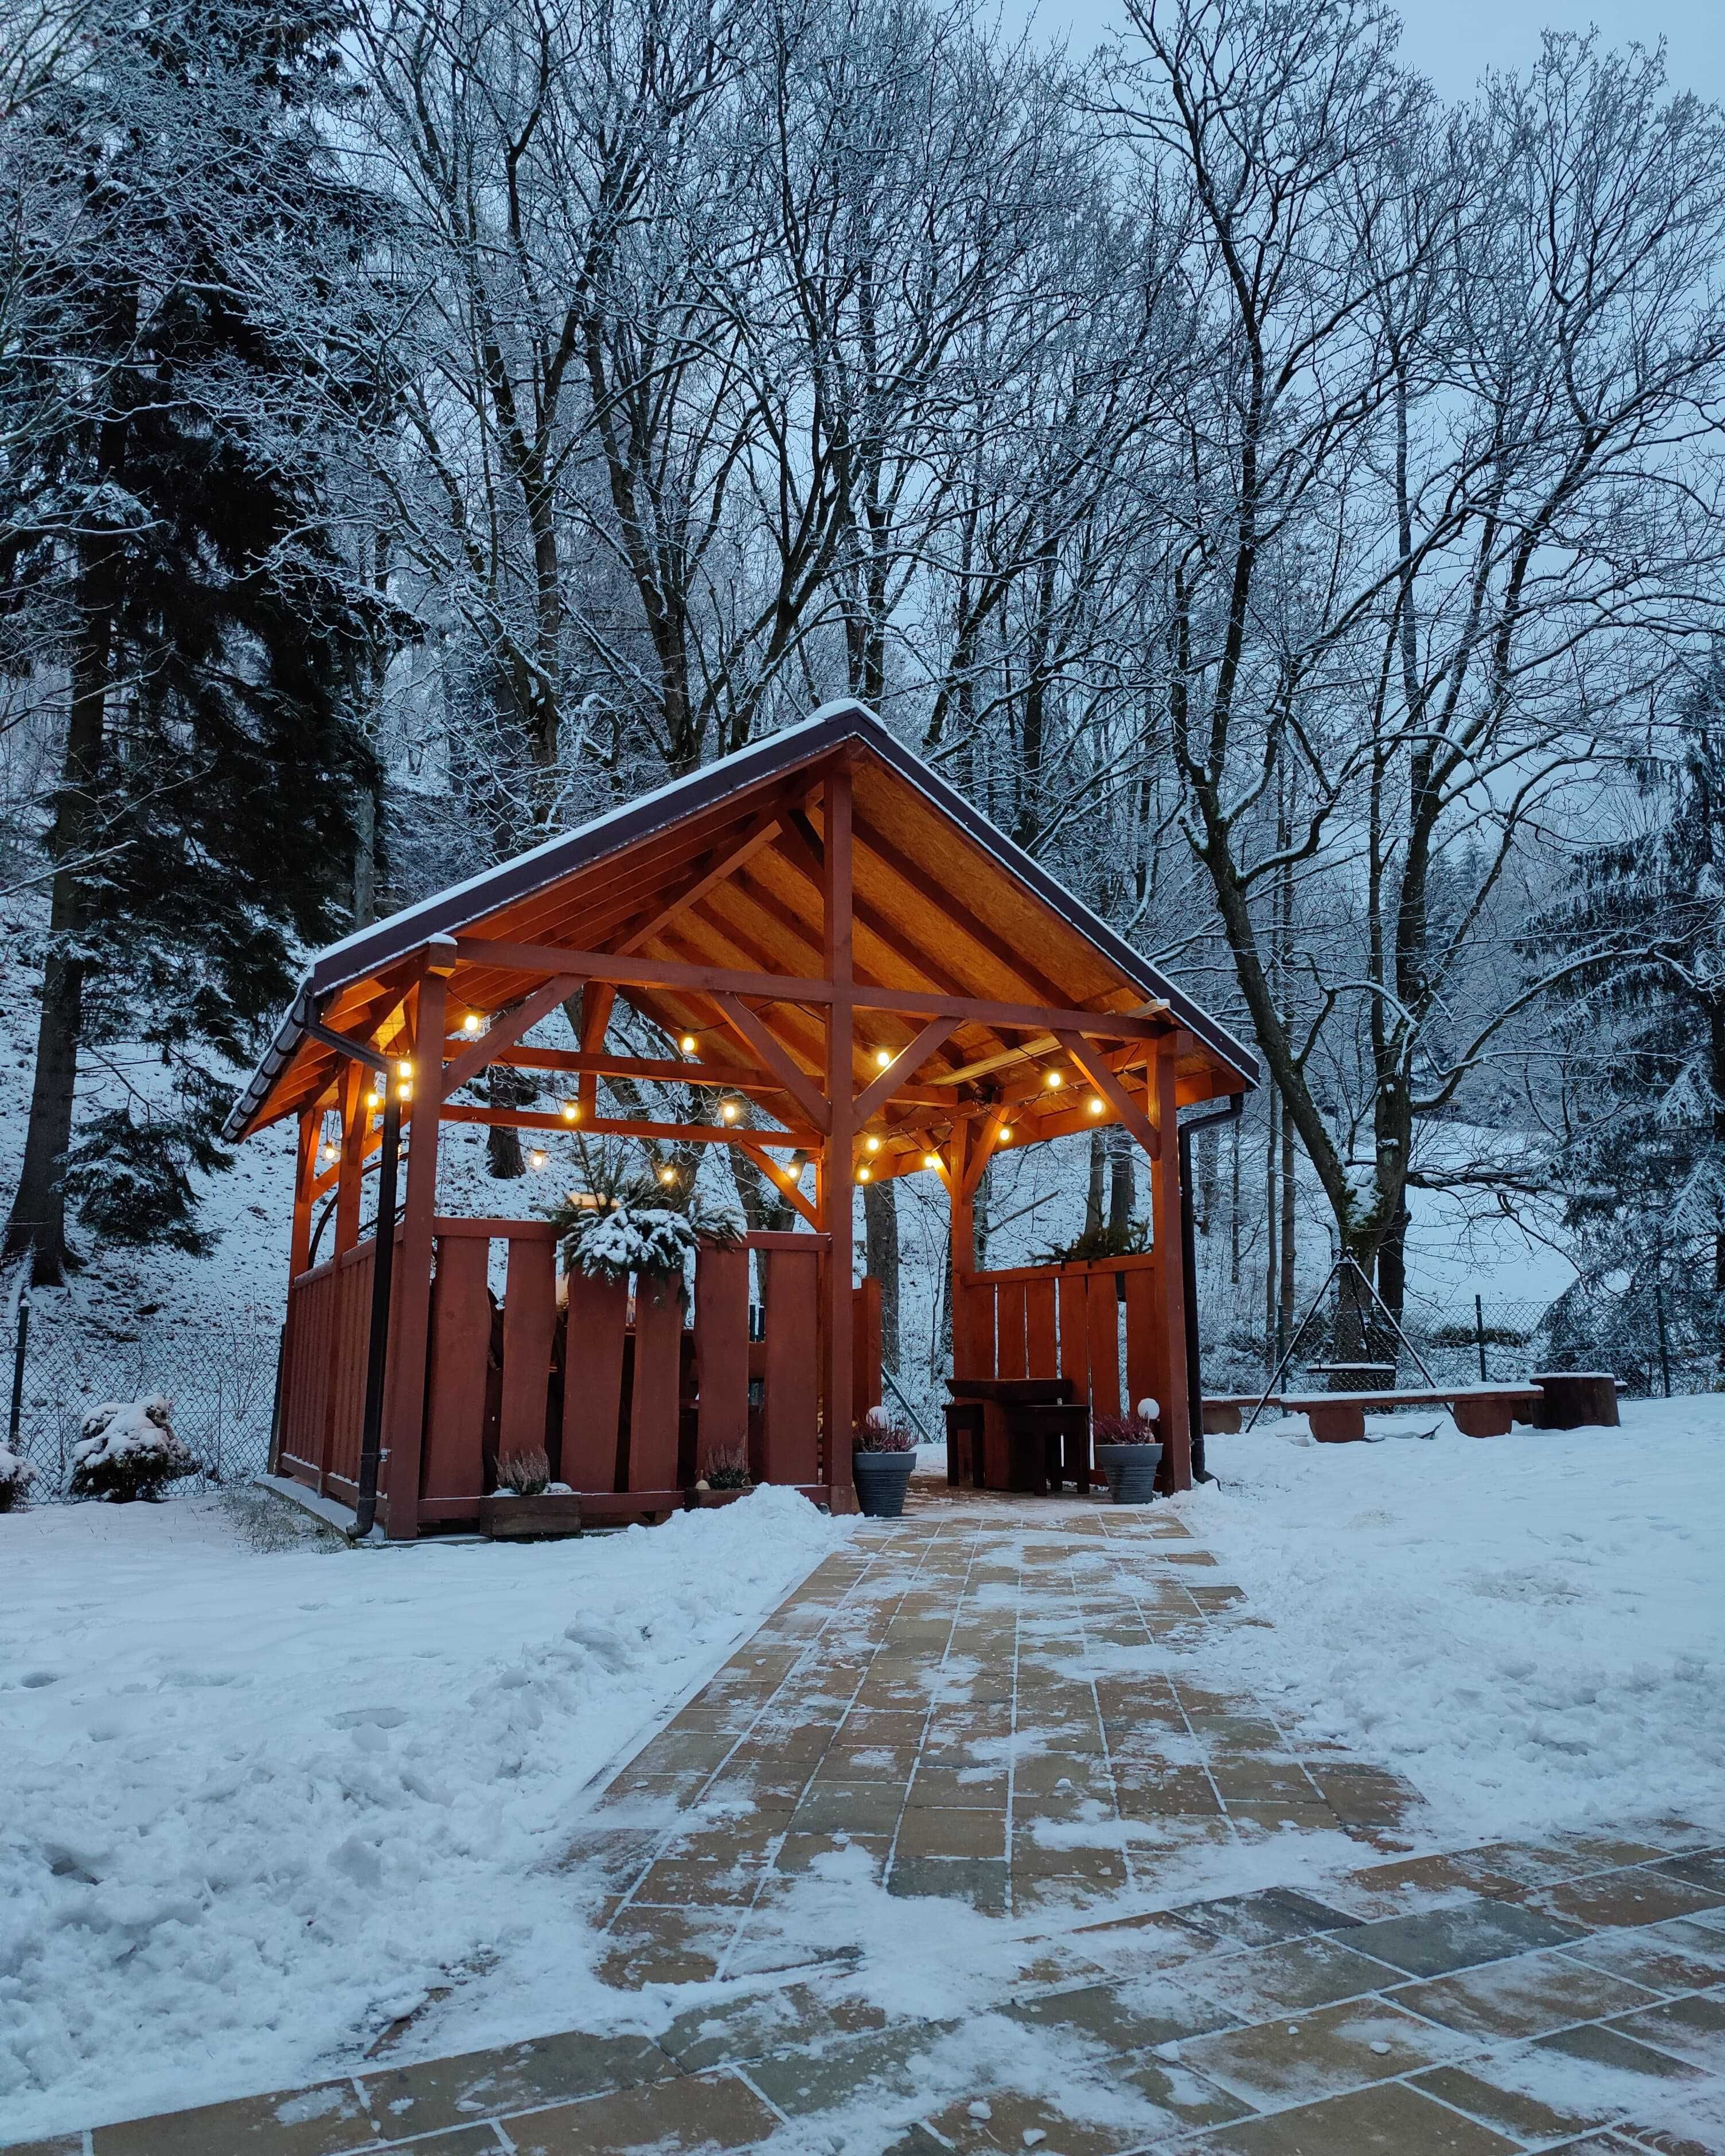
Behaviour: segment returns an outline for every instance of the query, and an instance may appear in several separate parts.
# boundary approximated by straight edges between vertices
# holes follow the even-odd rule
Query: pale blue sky
[[[1406,27],[1403,53],[1448,96],[1466,95],[1483,69],[1524,67],[1538,50],[1539,33],[1545,28],[1581,30],[1595,24],[1607,44],[1667,42],[1669,75],[1673,85],[1725,101],[1725,0],[1399,0]],[[1034,11],[1040,27],[1067,34],[1075,56],[1092,48],[1124,15],[1114,0],[1043,0]],[[1032,0],[1002,0],[1002,13],[1009,22],[1024,20],[1032,13]]]

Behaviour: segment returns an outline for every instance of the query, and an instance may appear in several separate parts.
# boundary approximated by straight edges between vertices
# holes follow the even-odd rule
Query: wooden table
[[[952,1402],[946,1408],[949,1486],[971,1481],[976,1486],[1042,1493],[1070,1480],[1081,1491],[1091,1486],[1088,1408],[1076,1398],[1074,1380],[1062,1377],[1043,1379],[949,1379]]]

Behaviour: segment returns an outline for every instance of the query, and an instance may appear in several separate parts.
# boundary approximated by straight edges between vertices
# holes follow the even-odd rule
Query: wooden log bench
[[[1205,1395],[1202,1402],[1202,1431],[1206,1435],[1239,1434],[1241,1430],[1243,1412],[1258,1405],[1263,1396],[1255,1393],[1245,1395]],[[1276,1403],[1273,1395],[1265,1403],[1273,1407]]]
[[[1525,1383],[1479,1383],[1448,1388],[1280,1396],[1279,1404],[1286,1413],[1306,1414],[1312,1436],[1319,1442],[1360,1442],[1365,1436],[1364,1417],[1366,1410],[1392,1411],[1411,1408],[1440,1407],[1450,1410],[1461,1434],[1481,1438],[1508,1435],[1516,1419],[1535,1421],[1546,1398],[1539,1384]]]
[[[1544,1430],[1569,1430],[1591,1426],[1614,1428],[1620,1426],[1619,1382],[1613,1373],[1599,1372],[1550,1372],[1535,1373],[1532,1381],[1541,1388],[1543,1399],[1538,1425]]]

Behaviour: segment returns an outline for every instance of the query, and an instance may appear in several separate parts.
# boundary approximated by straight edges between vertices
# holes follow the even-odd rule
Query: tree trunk
[[[1133,1141],[1125,1129],[1117,1127],[1109,1133],[1111,1177],[1109,1199],[1109,1229],[1116,1236],[1123,1236],[1131,1225],[1136,1202],[1136,1186],[1133,1157]]]
[[[1273,1091],[1266,1099],[1268,1128],[1266,1164],[1266,1251],[1265,1283],[1265,1337],[1266,1366],[1274,1368],[1276,1360],[1276,1303],[1279,1274],[1278,1250],[1278,1158],[1280,1101]]]
[[[1281,1246],[1276,1326],[1276,1348],[1278,1358],[1287,1351],[1296,1291],[1296,1135],[1291,1117],[1281,1117]]]
[[[894,1182],[867,1183],[863,1189],[866,1272],[880,1283],[881,1348],[883,1365],[896,1374],[900,1368],[900,1237]]]
[[[1085,1219],[1085,1234],[1092,1235],[1101,1230],[1103,1217],[1106,1154],[1104,1132],[1096,1129],[1091,1133],[1089,1170]]]
[[[488,1074],[488,1096],[490,1106],[500,1108],[525,1107],[538,1096],[538,1084],[531,1074],[505,1065],[494,1065]],[[491,1175],[497,1179],[514,1179],[525,1174],[526,1168],[519,1132],[513,1128],[491,1124],[486,1130],[488,1168]]]
[[[111,567],[105,545],[101,557],[88,562],[83,579],[84,620],[72,659],[70,705],[59,793],[49,849],[57,865],[51,892],[50,950],[45,970],[36,1060],[23,1164],[5,1236],[4,1255],[9,1259],[33,1250],[33,1284],[55,1286],[80,1262],[67,1242],[62,1173],[70,1138],[82,1025],[85,961],[75,954],[85,922],[85,869],[99,819],[98,787],[103,753],[105,708],[112,656],[112,613],[105,592]]]

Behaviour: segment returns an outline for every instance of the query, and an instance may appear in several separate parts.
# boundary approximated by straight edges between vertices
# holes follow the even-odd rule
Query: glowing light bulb
[[[397,1075],[399,1079],[410,1081],[413,1074],[413,1066],[411,1060],[401,1060],[397,1064]]]
[[[1001,1144],[1012,1143],[1014,1134],[1010,1126],[1004,1127],[1000,1132],[998,1142]]]
[[[578,1119],[580,1111],[578,1102],[573,1100],[566,1100],[562,1105],[562,1112],[565,1120],[572,1123]]]
[[[870,1180],[870,1170],[866,1165],[858,1168],[856,1178],[859,1183],[865,1183]]]
[[[884,1070],[889,1067],[894,1060],[892,1051],[884,1047],[876,1050],[875,1059],[878,1067]]]
[[[1064,1084],[1064,1075],[1060,1070],[1052,1070],[1046,1074],[1045,1083],[1049,1090],[1058,1090]]]
[[[405,1080],[399,1081],[396,1088],[398,1098],[403,1102],[410,1101],[412,1097],[412,1086],[409,1081]]]
[[[695,1034],[685,1033],[681,1037],[680,1043],[680,1051],[686,1055],[693,1055],[696,1051],[698,1044]]]
[[[660,1173],[660,1178],[662,1183],[668,1185],[675,1183],[676,1178],[676,1171],[673,1167],[665,1167]]]
[[[463,1031],[470,1036],[477,1035],[480,1031],[483,1022],[480,1015],[475,1013],[469,1012],[463,1021]]]
[[[871,1154],[878,1152],[881,1142],[878,1137],[870,1135],[865,1141],[865,1149]]]
[[[542,1170],[547,1164],[548,1156],[542,1150],[535,1149],[530,1155],[531,1164],[535,1171]]]
[[[727,1123],[736,1122],[740,1111],[739,1105],[736,1101],[728,1099],[721,1103],[721,1119]]]
[[[924,1166],[931,1170],[937,1169],[941,1166],[940,1158],[937,1153],[931,1152],[925,1154]]]
[[[1104,1102],[1099,1096],[1091,1096],[1088,1103],[1089,1112],[1094,1116],[1101,1115],[1104,1111]]]

